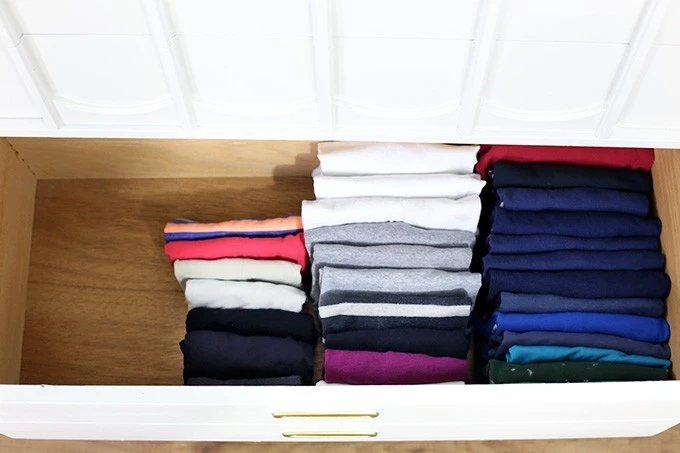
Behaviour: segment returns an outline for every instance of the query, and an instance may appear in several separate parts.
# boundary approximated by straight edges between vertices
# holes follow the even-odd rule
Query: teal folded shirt
[[[538,346],[530,346],[516,345],[509,348],[505,358],[508,363],[524,365],[531,363],[542,362],[574,361],[589,362],[600,362],[617,363],[653,367],[670,368],[671,364],[669,360],[662,359],[650,356],[627,354],[617,350],[611,349],[584,347]]]

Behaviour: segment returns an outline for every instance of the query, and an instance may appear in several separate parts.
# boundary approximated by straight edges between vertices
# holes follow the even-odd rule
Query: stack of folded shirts
[[[670,368],[669,327],[665,319],[665,301],[670,289],[670,280],[664,271],[665,259],[659,248],[660,220],[649,213],[652,185],[650,170],[654,160],[653,149],[574,148],[506,146],[494,146],[480,155],[476,170],[490,181],[490,190],[484,193],[486,218],[480,222],[480,230],[484,230],[486,253],[481,261],[484,283],[475,312],[478,340],[476,349],[484,376],[492,383],[625,381],[666,379]]]
[[[259,220],[237,220],[208,224],[179,220],[165,226],[165,251],[173,265],[176,278],[185,292],[189,310],[186,321],[186,335],[180,346],[184,356],[184,379],[186,385],[311,385],[313,377],[313,357],[317,334],[313,317],[302,312],[307,296],[302,287],[302,275],[308,267],[300,216]]]
[[[368,143],[321,143],[319,147],[320,166],[313,172],[316,201],[303,201],[302,213],[306,244],[311,260],[312,286],[311,295],[319,310],[325,345],[325,383],[346,384],[424,384],[463,381],[468,377],[467,355],[469,344],[467,329],[471,306],[481,285],[481,276],[469,272],[481,206],[479,195],[484,183],[473,171],[478,147],[424,144]]]

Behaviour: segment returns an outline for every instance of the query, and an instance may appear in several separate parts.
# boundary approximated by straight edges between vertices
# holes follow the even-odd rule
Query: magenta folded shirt
[[[325,349],[325,382],[332,383],[372,385],[427,384],[467,380],[468,374],[467,360],[447,357],[434,357],[423,354],[392,352],[380,352]]]

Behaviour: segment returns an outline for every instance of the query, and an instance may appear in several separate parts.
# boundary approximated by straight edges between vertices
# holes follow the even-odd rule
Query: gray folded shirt
[[[312,286],[311,295],[315,302],[319,299],[319,270],[326,266],[330,266],[338,268],[394,268],[409,269],[416,268],[437,269],[451,271],[468,271],[472,257],[472,250],[468,248],[436,247],[432,246],[399,244],[361,246],[338,244],[319,243],[315,245],[312,260]]]
[[[321,298],[325,292],[337,290],[348,290],[405,293],[424,293],[440,291],[450,291],[458,289],[463,289],[471,299],[475,300],[481,285],[481,274],[466,272],[451,272],[433,269],[347,269],[328,266],[321,268],[319,280]]]
[[[306,245],[309,255],[313,256],[315,244],[328,243],[352,245],[374,245],[397,244],[426,245],[442,247],[471,248],[475,242],[475,234],[468,231],[456,230],[430,229],[418,227],[402,222],[384,222],[380,223],[358,223],[305,229],[304,235]]]

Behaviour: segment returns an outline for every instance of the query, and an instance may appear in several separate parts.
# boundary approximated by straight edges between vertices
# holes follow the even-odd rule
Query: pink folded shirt
[[[325,349],[325,382],[330,383],[336,383],[366,385],[386,385],[425,384],[467,380],[468,374],[467,360],[447,357],[434,357],[422,354],[394,352],[380,352]]]
[[[306,269],[308,260],[305,246],[303,233],[279,237],[256,238],[240,237],[226,237],[213,239],[190,241],[177,241],[165,243],[165,252],[171,262],[178,260],[198,259],[211,260],[226,258],[243,258],[281,260],[293,262],[300,265],[304,273]]]

